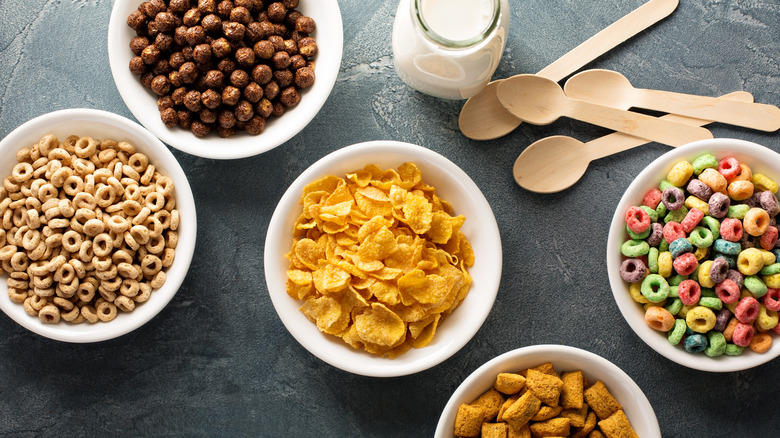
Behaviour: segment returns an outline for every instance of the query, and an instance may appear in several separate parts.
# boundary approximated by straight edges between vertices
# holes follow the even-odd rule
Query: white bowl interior
[[[678,364],[703,371],[720,372],[728,372],[748,369],[772,360],[780,355],[780,340],[776,337],[770,350],[762,354],[755,353],[746,348],[741,356],[721,356],[712,358],[702,354],[692,354],[685,351],[681,345],[675,346],[669,343],[665,334],[652,329],[644,323],[644,311],[641,305],[635,302],[630,296],[627,283],[623,281],[619,274],[621,259],[620,246],[626,240],[624,217],[625,212],[631,205],[640,205],[643,197],[650,188],[658,185],[675,163],[683,159],[690,161],[705,153],[713,153],[718,159],[731,155],[750,166],[754,173],[763,173],[776,181],[780,181],[780,155],[764,146],[742,140],[728,139],[715,139],[696,142],[667,152],[647,166],[635,179],[628,188],[618,204],[610,227],[607,248],[607,262],[609,279],[614,297],[621,312],[633,331],[648,345],[662,355]]]
[[[40,335],[57,340],[78,343],[97,342],[121,336],[141,326],[162,310],[175,294],[186,276],[193,255],[196,238],[196,212],[192,193],[186,177],[174,156],[160,141],[138,124],[112,113],[90,109],[67,109],[46,114],[33,119],[18,127],[0,142],[0,175],[8,176],[16,163],[15,154],[21,148],[30,146],[38,142],[44,135],[53,134],[62,140],[70,135],[89,136],[99,139],[109,138],[119,141],[126,141],[136,146],[137,150],[144,153],[161,173],[169,176],[174,181],[176,202],[180,215],[179,240],[173,265],[166,271],[167,279],[163,287],[153,292],[151,298],[128,313],[121,313],[111,322],[71,324],[61,321],[56,324],[44,324],[38,318],[27,315],[22,305],[11,302],[5,280],[0,281],[0,309],[22,326]]]
[[[138,78],[129,71],[129,63],[133,56],[128,46],[135,33],[126,23],[127,17],[141,2],[137,0],[116,0],[111,15],[108,30],[108,52],[111,71],[120,95],[136,119],[145,127],[170,146],[196,156],[217,159],[233,159],[253,156],[267,151],[285,142],[301,131],[316,115],[327,99],[335,83],[341,63],[343,48],[343,32],[341,15],[337,0],[302,0],[297,10],[315,19],[317,27],[314,34],[319,50],[316,58],[315,83],[311,88],[302,91],[301,102],[282,116],[269,121],[264,132],[254,137],[242,131],[227,139],[220,138],[215,132],[204,138],[197,137],[189,131],[178,127],[168,128],[161,121],[154,93],[142,86]]]
[[[406,143],[387,141],[376,141],[353,145],[334,152],[313,164],[297,178],[282,197],[269,224],[265,247],[265,271],[269,294],[281,320],[298,342],[313,354],[333,366],[357,374],[380,377],[407,375],[429,368],[445,360],[465,345],[478,330],[491,310],[498,290],[502,264],[501,239],[492,209],[475,183],[457,166],[442,156],[426,148]],[[463,303],[451,314],[446,317],[429,345],[420,349],[413,349],[394,359],[387,359],[356,350],[334,336],[324,334],[298,310],[302,303],[289,297],[286,292],[286,272],[290,262],[283,256],[291,249],[293,225],[302,208],[299,202],[303,186],[325,175],[344,176],[347,172],[362,168],[371,162],[383,168],[394,168],[407,161],[416,162],[422,173],[423,181],[435,187],[437,195],[451,203],[456,214],[463,214],[466,218],[462,230],[472,245],[475,253],[475,265],[468,271],[473,278],[472,288]]]
[[[509,351],[485,363],[467,377],[456,390],[447,403],[438,422],[435,434],[436,438],[453,438],[453,431],[458,407],[463,403],[470,403],[483,393],[492,387],[498,374],[504,372],[515,372],[547,362],[552,362],[557,372],[581,370],[586,378],[592,383],[601,380],[610,392],[621,405],[632,426],[639,436],[645,438],[661,437],[660,428],[653,409],[643,392],[627,374],[611,362],[593,353],[573,347],[560,345],[536,345]]]

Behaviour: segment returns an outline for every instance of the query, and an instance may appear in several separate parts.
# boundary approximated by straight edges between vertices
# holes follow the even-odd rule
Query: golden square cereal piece
[[[481,438],[507,438],[507,425],[504,423],[483,423],[481,430]]]
[[[573,372],[564,372],[561,377],[563,384],[561,391],[561,405],[565,408],[571,408],[578,409],[582,407],[584,395],[583,397],[584,386],[583,375],[581,371],[575,371]]]
[[[556,374],[548,374],[533,368],[528,370],[526,384],[531,392],[544,403],[550,406],[558,406],[563,382]]]
[[[455,421],[454,434],[459,437],[477,437],[481,434],[481,429],[485,414],[485,409],[480,406],[473,406],[464,403],[459,406]]]
[[[528,422],[520,427],[515,427],[511,424],[507,424],[507,438],[532,438]]]
[[[559,376],[552,363],[551,362],[547,362],[539,365],[535,367],[531,368],[532,369],[539,372],[559,377]]]
[[[497,421],[505,421],[504,418],[504,414],[509,407],[517,401],[522,394],[515,394],[506,399],[504,403],[502,405],[497,416]]]
[[[589,407],[583,403],[582,407],[578,409],[573,408],[563,409],[560,414],[560,416],[565,418],[569,418],[571,426],[574,427],[580,428],[585,426],[587,416]]]
[[[513,373],[499,373],[494,384],[494,388],[503,393],[509,395],[518,393],[525,385],[526,379],[522,375]]]
[[[605,435],[598,430],[593,430],[588,434],[588,438],[605,438]]]
[[[548,420],[558,416],[562,411],[563,408],[560,406],[554,407],[546,406],[542,406],[537,414],[532,417],[531,420],[540,422]]]
[[[501,408],[505,401],[505,397],[495,389],[491,388],[471,403],[472,406],[477,406],[485,408],[485,421],[492,421],[496,419]]]
[[[601,380],[597,382],[584,391],[585,400],[598,417],[598,418],[602,420],[607,418],[617,411],[622,409],[622,407],[607,389]]]
[[[609,417],[598,422],[600,428],[607,438],[638,438],[638,436],[633,429],[628,420],[625,414],[622,410],[618,410]]]
[[[571,437],[574,438],[581,438],[586,437],[589,433],[595,429],[598,420],[596,415],[593,411],[589,411],[587,415],[584,426],[580,428],[575,428],[574,432]]]
[[[545,421],[534,423],[530,425],[531,434],[533,438],[542,437],[568,437],[570,433],[570,424],[568,419],[564,418],[554,418]]]
[[[525,424],[538,412],[541,407],[541,401],[530,391],[528,391],[521,396],[510,406],[504,411],[502,419],[514,427],[518,428]]]

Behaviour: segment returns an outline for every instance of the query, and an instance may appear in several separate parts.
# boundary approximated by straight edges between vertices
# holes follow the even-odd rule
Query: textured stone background
[[[582,181],[564,193],[537,196],[516,186],[509,171],[516,156],[529,144],[548,135],[567,134],[587,142],[605,131],[565,119],[545,127],[526,125],[500,140],[476,143],[460,135],[456,124],[461,102],[444,102],[409,90],[393,72],[390,39],[397,1],[339,1],[344,21],[344,55],[338,82],[321,112],[304,131],[280,147],[258,157],[224,162],[198,158],[174,150],[192,184],[199,215],[197,248],[190,273],[175,298],[159,316],[132,334],[96,345],[71,345],[40,338],[0,315],[0,436],[432,436],[442,408],[457,385],[480,364],[508,350],[532,344],[559,343],[587,349],[613,361],[636,381],[652,403],[665,436],[771,436],[780,426],[776,401],[780,385],[778,360],[744,372],[713,374],[686,369],[653,352],[629,329],[611,298],[604,261],[604,247],[614,206],[634,175],[669,148],[655,143],[594,162]],[[381,379],[354,376],[329,366],[306,352],[284,329],[267,295],[262,267],[265,226],[285,189],[307,166],[328,153],[351,143],[388,138],[420,144],[447,156],[471,176],[491,203],[503,238],[504,273],[494,308],[481,330],[459,353],[433,369],[406,377]],[[775,0],[683,0],[672,16],[589,65],[625,73],[635,86],[717,96],[736,90],[752,91],[757,102],[780,104],[780,4]],[[109,70],[105,39],[112,2],[101,0],[0,0],[0,137],[34,116],[60,108],[92,106],[133,118],[119,96]],[[537,71],[638,5],[642,0],[511,0],[512,24],[508,46],[496,77]],[[780,152],[780,136],[715,125],[713,135],[755,141]]]

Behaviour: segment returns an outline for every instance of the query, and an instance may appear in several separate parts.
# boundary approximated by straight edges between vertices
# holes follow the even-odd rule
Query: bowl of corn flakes
[[[776,259],[780,246],[769,234],[777,232],[774,218],[780,210],[775,194],[780,176],[780,154],[764,146],[739,139],[715,139],[691,143],[667,152],[645,167],[629,186],[617,206],[609,230],[606,259],[612,293],[625,320],[636,334],[651,348],[666,358],[689,368],[712,372],[732,372],[759,366],[780,356],[778,316],[780,275],[773,274],[780,266]],[[639,209],[647,213],[645,232],[635,226],[630,236],[626,218],[631,207],[640,215]],[[766,220],[766,236],[751,235],[747,219],[754,213],[761,213]],[[743,254],[760,254],[761,266],[742,266]],[[752,318],[743,317],[742,307],[756,310]],[[642,277],[632,278],[627,269],[630,263]],[[653,228],[663,230],[659,236],[644,236]],[[676,226],[685,234],[668,233]],[[733,233],[725,234],[728,228],[739,231],[740,237]],[[722,275],[712,268],[718,264],[723,268]],[[671,203],[675,191],[680,205]],[[692,262],[687,268],[683,263],[686,257]]]
[[[268,290],[274,306],[285,327],[304,348],[330,365],[355,374],[379,377],[407,375],[435,366],[462,348],[480,328],[495,301],[501,275],[502,255],[499,231],[489,203],[468,175],[442,155],[417,145],[392,141],[372,141],[342,148],[315,162],[290,185],[278,204],[269,224],[265,247],[265,271]]]
[[[257,155],[279,146],[302,131],[325,104],[335,84],[343,54],[343,27],[340,9],[337,0],[308,0],[277,2],[228,2],[234,11],[214,7],[218,2],[144,2],[129,0],[116,0],[109,20],[107,41],[110,67],[118,91],[135,118],[146,128],[168,145],[190,154],[211,159],[238,159]],[[312,43],[308,52],[300,49],[302,39]],[[307,71],[306,80],[294,78],[298,71]],[[147,27],[156,26],[154,38],[148,36]],[[176,93],[183,94],[194,96],[189,103]],[[266,67],[263,74],[255,73],[255,67]],[[189,34],[189,39],[179,35],[182,29]],[[197,78],[186,77],[197,70]],[[287,92],[295,97],[283,100]]]
[[[99,342],[124,335],[140,327],[157,315],[173,298],[188,272],[196,241],[196,214],[193,196],[187,178],[174,156],[162,142],[138,124],[116,114],[94,109],[65,109],[42,115],[22,124],[0,141],[0,171],[5,185],[0,191],[0,208],[4,219],[0,225],[0,262],[3,268],[3,278],[0,282],[0,310],[29,331],[54,340],[77,343]]]
[[[533,345],[510,351],[493,358],[472,372],[457,388],[447,403],[440,417],[435,434],[435,438],[448,438],[456,436],[473,437],[484,436],[485,431],[492,436],[564,436],[583,437],[595,430],[608,437],[661,437],[659,425],[651,404],[637,384],[621,369],[603,357],[575,347],[560,345]]]

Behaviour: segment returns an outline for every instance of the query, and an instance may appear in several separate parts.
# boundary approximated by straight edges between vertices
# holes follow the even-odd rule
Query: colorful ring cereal
[[[704,352],[705,356],[738,355],[749,346],[755,352],[766,351],[773,340],[771,334],[780,334],[780,264],[776,261],[780,252],[780,229],[773,218],[780,213],[780,203],[775,195],[777,185],[764,175],[754,174],[749,165],[729,156],[718,161],[713,154],[704,154],[691,161],[678,161],[659,184],[645,193],[640,206],[629,207],[624,215],[627,238],[620,249],[626,258],[621,264],[620,275],[628,284],[632,299],[644,307],[645,323],[654,330],[666,332],[668,341],[694,354]]]

